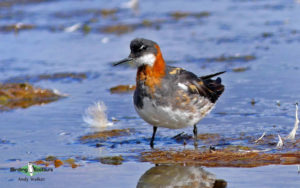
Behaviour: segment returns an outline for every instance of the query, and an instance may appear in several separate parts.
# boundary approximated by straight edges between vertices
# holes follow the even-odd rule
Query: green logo
[[[21,172],[29,176],[33,176],[37,174],[37,173],[42,171],[42,168],[34,165],[32,163],[28,163],[28,165],[26,166],[21,167],[22,171]]]
[[[30,161],[27,165],[20,168],[11,168],[10,170],[11,172],[18,171],[23,173],[29,176],[33,176],[41,172],[49,171],[53,171],[53,169],[51,168],[40,167],[32,164]]]

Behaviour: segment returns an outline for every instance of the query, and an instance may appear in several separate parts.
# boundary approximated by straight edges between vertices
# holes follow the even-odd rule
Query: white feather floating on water
[[[283,147],[283,141],[280,135],[278,133],[278,138],[279,140],[276,146],[277,149],[279,149]]]
[[[75,24],[71,26],[65,28],[64,31],[67,32],[73,32],[79,29],[82,25],[81,23],[76,23],[78,24]]]
[[[100,101],[89,107],[85,110],[85,115],[83,116],[83,120],[92,127],[99,128],[103,128],[114,125],[113,124],[113,123],[108,121],[106,113],[106,110],[107,108],[103,101]]]
[[[295,120],[294,128],[292,130],[287,137],[284,138],[286,139],[295,140],[296,133],[298,129],[299,122],[298,113],[298,103],[296,103]],[[277,145],[276,144],[276,149],[280,149],[282,148],[284,144],[283,140],[279,134],[278,135],[278,140],[279,138]],[[253,142],[257,143],[265,136],[265,132],[264,132],[261,137],[260,137],[256,140]],[[251,152],[261,152],[264,150],[251,150]],[[269,152],[269,149],[268,150]]]
[[[137,9],[139,5],[139,0],[131,0],[127,2],[122,4],[122,8],[124,8]]]
[[[267,149],[258,150],[252,149],[254,150],[239,150],[239,152],[244,153],[258,153],[267,152],[273,150],[271,148],[267,148]]]
[[[254,142],[256,143],[262,139],[265,135],[267,133],[263,132],[264,133],[260,136],[262,137],[260,137],[256,140]]]
[[[294,140],[295,138],[299,123],[298,114],[298,103],[296,103],[296,107],[295,118],[295,122],[294,127],[287,137],[285,138],[287,139]]]
[[[67,97],[70,95],[62,93],[58,90],[57,89],[53,89],[53,93],[62,97]]]
[[[109,38],[107,37],[105,37],[101,39],[101,41],[104,45],[105,44],[109,42]]]

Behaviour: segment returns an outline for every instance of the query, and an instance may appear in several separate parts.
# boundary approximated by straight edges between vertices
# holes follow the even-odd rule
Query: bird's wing
[[[193,73],[180,68],[170,67],[168,73],[176,78],[175,84],[179,85],[177,86],[184,90],[190,94],[198,94],[207,98],[212,102],[215,103],[224,90],[224,86],[221,82],[221,78],[219,76],[216,80],[210,79],[213,77],[224,73],[225,72],[220,72],[213,74],[205,76],[199,77],[194,74]]]

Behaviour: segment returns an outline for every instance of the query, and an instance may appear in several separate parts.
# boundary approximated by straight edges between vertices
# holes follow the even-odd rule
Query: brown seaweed
[[[33,105],[40,105],[52,102],[57,100],[63,97],[63,96],[51,90],[47,89],[43,89],[35,87],[27,83],[20,83],[1,84],[0,82],[0,111],[10,110],[12,109],[21,108],[25,108],[29,107]]]
[[[165,150],[154,150],[156,151],[143,152],[141,157],[141,161],[150,162],[157,164],[183,163],[186,164],[196,164],[209,167],[253,167],[269,165],[274,164],[280,164],[284,165],[291,164],[300,164],[300,152],[286,153],[279,153],[273,154],[269,153],[247,152],[237,152],[228,150],[212,151],[185,150],[179,151]]]
[[[117,93],[126,93],[134,91],[136,87],[135,85],[120,85],[110,88],[110,93],[114,94]]]

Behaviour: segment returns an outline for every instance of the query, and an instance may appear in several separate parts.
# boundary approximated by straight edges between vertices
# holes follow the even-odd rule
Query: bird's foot
[[[154,149],[154,144],[151,140],[150,145],[151,149]]]
[[[197,139],[194,139],[194,146],[196,150],[198,147],[198,143]]]
[[[216,151],[216,150],[215,146],[210,146],[209,148],[209,152],[211,152],[211,153]]]
[[[196,149],[198,145],[197,137],[198,133],[197,135],[197,128],[195,123],[193,131],[194,135],[194,143],[195,149]]]

